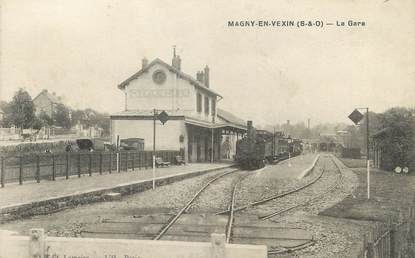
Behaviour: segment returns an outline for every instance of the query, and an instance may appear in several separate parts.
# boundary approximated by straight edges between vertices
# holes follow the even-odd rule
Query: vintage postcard
[[[0,0],[0,258],[277,258],[281,257],[334,258],[415,257],[415,2],[411,0],[278,0],[274,1],[228,0],[191,1],[187,0]]]

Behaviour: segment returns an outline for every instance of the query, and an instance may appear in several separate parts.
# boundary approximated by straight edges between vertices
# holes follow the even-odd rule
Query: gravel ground
[[[212,183],[195,201],[192,205],[188,212],[191,213],[215,213],[221,211],[226,210],[230,204],[232,191],[235,184],[243,177],[253,172],[247,171],[238,171],[238,172],[230,174],[219,180]]]
[[[67,210],[43,216],[35,216],[30,219],[13,221],[9,223],[0,225],[0,229],[16,231],[22,234],[27,234],[30,228],[44,228],[48,235],[53,236],[77,237],[84,227],[89,224],[99,223],[103,219],[115,219],[137,215],[148,214],[172,213],[183,207],[188,200],[205,184],[214,177],[220,174],[233,169],[234,168],[228,168],[170,184],[156,188],[154,191],[151,190],[125,197],[121,201],[105,202],[81,206],[74,209]]]
[[[44,216],[36,216],[29,220],[14,221],[0,226],[1,229],[13,230],[26,234],[30,228],[43,227],[50,236],[79,236],[83,228],[88,225],[99,223],[104,219],[122,219],[136,215],[155,214],[171,214],[183,207],[188,200],[206,183],[219,174],[232,170],[231,168],[188,179],[168,185],[160,187],[153,191],[148,191],[125,197],[121,201],[107,202],[88,205]],[[293,178],[281,178],[269,177],[259,171],[243,171],[228,175],[213,184],[196,200],[196,204],[189,210],[190,213],[213,212],[222,210],[229,205],[232,188],[239,178],[249,174],[241,183],[236,196],[237,200],[236,207],[254,201],[283,192],[307,183],[319,176],[321,169],[325,167],[326,171],[322,178],[311,186],[297,193],[267,203],[236,214],[236,217],[241,216],[263,215],[266,213],[281,209],[303,201],[323,192],[338,180],[339,175],[333,162],[326,156],[321,156],[314,170],[306,177],[300,180]],[[281,216],[275,217],[269,220],[279,226],[284,226],[294,228],[301,228],[313,233],[316,241],[315,245],[288,255],[273,255],[270,257],[349,257],[354,258],[362,238],[362,232],[366,232],[370,224],[365,222],[318,216],[321,211],[339,202],[352,193],[358,181],[356,175],[349,170],[344,170],[340,185],[329,193],[307,205],[293,210]],[[258,222],[253,219],[253,223]]]
[[[363,233],[368,231],[368,228],[374,225],[366,221],[348,220],[322,216],[316,216],[322,211],[341,201],[352,193],[355,189],[358,183],[357,176],[349,170],[343,170],[342,175],[342,179],[338,187],[334,189],[328,194],[323,195],[320,199],[314,201],[310,204],[290,212],[279,218],[271,218],[273,222],[286,226],[297,226],[314,233],[315,245],[305,249],[295,252],[296,257],[314,257],[318,258],[333,257],[347,257],[356,258],[362,239]]]
[[[236,207],[240,206],[269,197],[275,195],[280,194],[287,191],[301,186],[306,184],[316,178],[320,174],[321,160],[317,161],[315,169],[313,169],[309,175],[300,180],[296,178],[283,178],[269,177],[267,172],[260,171],[254,172],[249,176],[244,179],[241,183],[237,191]],[[278,166],[280,165],[275,165],[275,169],[284,169]]]
[[[356,257],[363,234],[371,224],[366,222],[354,221],[318,216],[319,212],[341,201],[353,192],[358,182],[356,175],[349,170],[343,170],[341,181],[338,186],[329,193],[325,194],[318,199],[305,206],[297,208],[280,216],[269,219],[279,226],[288,227],[295,227],[304,229],[314,234],[315,244],[312,246],[288,255],[273,255],[270,257],[305,257],[309,258],[314,257]],[[309,199],[314,196],[324,193],[329,187],[337,182],[339,177],[338,169],[329,157],[322,156],[317,164],[313,173],[309,175],[308,181],[318,176],[318,170],[324,167],[326,170],[321,179],[311,186],[292,195],[275,200],[263,205],[247,209],[243,214],[251,214],[264,215],[274,211],[286,208]],[[290,187],[284,185],[284,191],[288,188],[301,184],[296,182],[291,182]]]
[[[302,179],[282,178],[279,179],[275,178],[271,179],[265,176],[261,175],[261,171],[244,179],[237,193],[237,197],[236,206],[245,205],[254,201],[260,200],[264,198],[283,193],[307,184],[319,176],[324,165],[323,157],[321,157],[312,171],[308,176]],[[289,204],[290,204],[298,194],[295,193],[280,199],[273,200],[265,204],[247,209],[244,213],[256,214],[259,210],[263,214],[266,210],[275,211],[276,207],[281,207],[281,200]],[[310,187],[312,187],[320,182],[325,176],[323,174],[323,177]],[[307,187],[306,189],[300,191],[301,194],[304,191],[309,191]]]

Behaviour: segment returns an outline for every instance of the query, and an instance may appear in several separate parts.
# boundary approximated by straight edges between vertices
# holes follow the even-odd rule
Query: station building
[[[179,150],[188,162],[210,162],[222,159],[232,159],[236,149],[236,141],[246,133],[246,125],[245,121],[228,112],[218,108],[218,103],[223,99],[221,95],[210,87],[209,72],[209,66],[198,72],[195,78],[181,71],[181,58],[174,53],[171,65],[157,58],[151,62],[144,58],[140,70],[117,86],[125,95],[125,107],[123,111],[111,115],[111,143],[116,143],[117,139],[140,138],[144,139],[144,150],[153,150],[153,118],[165,110],[170,119],[163,125],[157,118],[156,123],[156,150]]]

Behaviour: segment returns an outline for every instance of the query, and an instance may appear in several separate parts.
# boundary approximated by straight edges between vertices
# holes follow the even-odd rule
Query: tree
[[[53,125],[53,121],[51,117],[44,111],[43,111],[37,116],[38,120],[40,120],[43,126],[49,126]]]
[[[82,110],[72,110],[71,115],[72,113],[71,125],[74,126],[79,123],[82,123],[85,119],[84,111]]]
[[[35,118],[32,125],[33,129],[40,130],[43,126],[47,125],[45,123],[47,122],[43,120],[38,117],[35,117]]]
[[[398,107],[396,108],[392,108],[379,115],[379,126],[382,130],[382,136],[377,137],[378,145],[383,148],[382,161],[382,166],[388,170],[392,170],[397,166],[409,166],[411,170],[415,169],[415,109],[402,108]]]
[[[29,128],[33,125],[35,118],[35,108],[31,97],[27,91],[23,89],[19,89],[15,94],[12,100],[9,105],[9,112],[11,112],[7,114],[7,120],[11,123],[18,127],[23,129],[25,128]]]
[[[69,129],[71,126],[70,114],[70,110],[64,105],[62,104],[58,104],[54,113],[54,118],[56,125]]]
[[[10,118],[9,114],[11,113],[10,108],[10,104],[8,102],[4,101],[0,101],[0,108],[4,113],[3,120],[1,122],[1,126],[4,127],[9,127],[10,125]]]

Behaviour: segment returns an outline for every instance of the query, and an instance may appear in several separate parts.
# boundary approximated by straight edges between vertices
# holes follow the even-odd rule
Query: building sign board
[[[169,98],[173,97],[178,98],[185,98],[190,96],[190,90],[188,89],[175,89],[169,88],[171,89],[132,89],[128,91],[128,94],[129,98]]]

